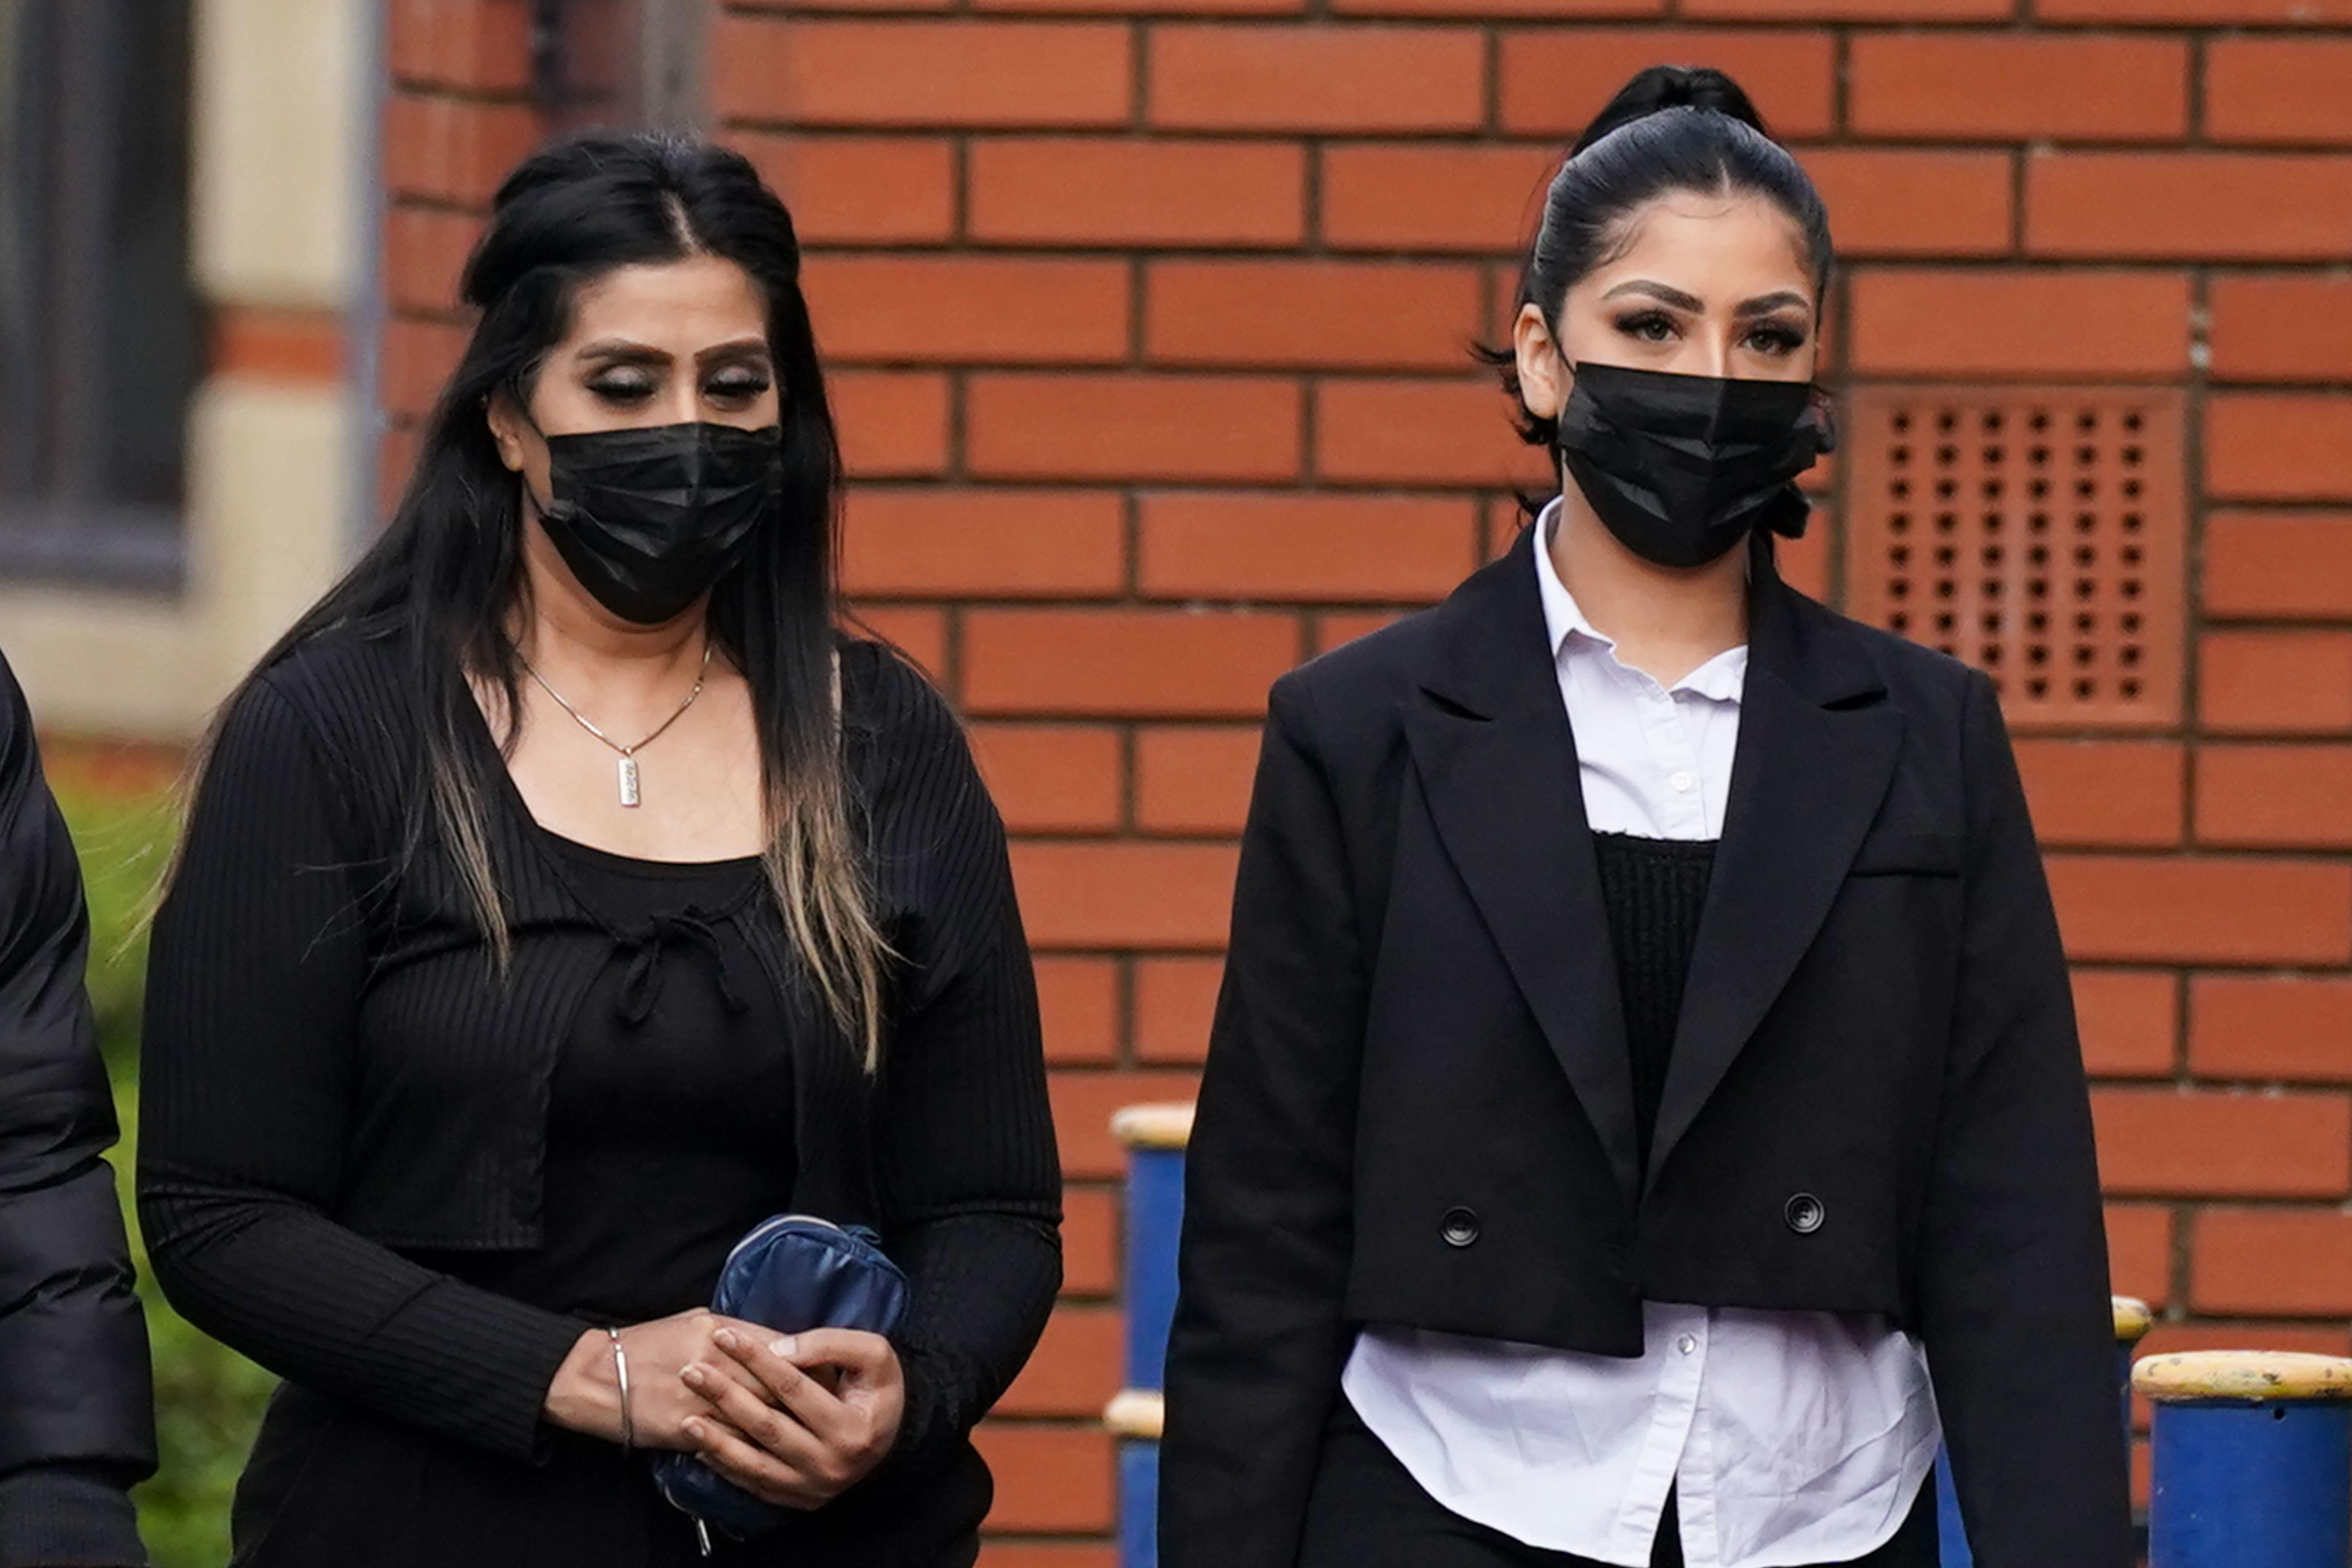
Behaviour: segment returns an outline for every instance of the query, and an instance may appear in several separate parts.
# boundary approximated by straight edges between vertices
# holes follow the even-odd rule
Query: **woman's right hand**
[[[772,1398],[750,1371],[716,1346],[713,1335],[729,1326],[752,1337],[767,1333],[756,1326],[698,1309],[618,1330],[628,1367],[628,1424],[637,1448],[696,1451],[698,1446],[684,1435],[683,1425],[689,1415],[708,1422],[715,1416],[710,1403],[685,1387],[680,1376],[688,1364],[718,1369],[765,1404]],[[620,1444],[625,1435],[613,1342],[604,1329],[583,1332],[552,1379],[542,1408],[549,1422],[558,1426]]]

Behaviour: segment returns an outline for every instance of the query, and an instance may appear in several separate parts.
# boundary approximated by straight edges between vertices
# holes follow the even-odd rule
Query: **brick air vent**
[[[1995,677],[2011,726],[2039,729],[2134,728],[2168,724],[2179,720],[2182,636],[2184,498],[2181,395],[2167,389],[1874,386],[1857,391],[1848,405],[1847,599],[1851,614],[1958,657]]]

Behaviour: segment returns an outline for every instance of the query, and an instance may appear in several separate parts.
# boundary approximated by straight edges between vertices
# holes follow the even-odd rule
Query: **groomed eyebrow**
[[[577,357],[615,363],[667,364],[674,358],[667,351],[622,339],[603,339],[587,343],[576,351]],[[766,340],[756,336],[749,336],[699,350],[695,357],[699,364],[728,359],[766,358],[770,351]]]
[[[1608,290],[1602,297],[1605,301],[1630,293],[1643,293],[1672,308],[1692,313],[1704,313],[1704,302],[1696,297],[1656,281],[1645,279],[1633,279]]]
[[[1782,290],[1743,302],[1735,309],[1734,315],[1736,320],[1747,320],[1769,314],[1785,308],[1793,307],[1811,312],[1812,303],[1807,296],[1793,290]]]
[[[1692,314],[1705,314],[1705,301],[1682,290],[1651,279],[1633,279],[1608,290],[1602,297],[1605,301],[1627,294],[1641,293],[1670,307]],[[1735,320],[1748,321],[1791,306],[1810,313],[1812,302],[1804,294],[1792,290],[1780,290],[1744,301],[1733,312]]]
[[[770,345],[762,336],[748,336],[704,349],[697,354],[698,362],[704,363],[724,359],[767,358],[770,353]]]

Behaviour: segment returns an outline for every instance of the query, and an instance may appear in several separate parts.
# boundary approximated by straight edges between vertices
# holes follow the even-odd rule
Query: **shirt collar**
[[[1615,658],[1615,642],[1592,626],[1559,575],[1548,545],[1563,503],[1557,497],[1542,510],[1535,523],[1534,555],[1549,645],[1556,663],[1563,663],[1576,647],[1589,647]],[[1745,644],[1715,656],[1670,689],[1717,700],[1738,702],[1742,698],[1748,650]]]

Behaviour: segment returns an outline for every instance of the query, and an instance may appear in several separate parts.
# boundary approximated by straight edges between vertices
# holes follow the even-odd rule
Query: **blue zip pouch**
[[[789,1335],[818,1328],[841,1328],[893,1337],[905,1318],[911,1291],[904,1273],[883,1253],[877,1234],[859,1226],[845,1227],[809,1215],[778,1215],[761,1223],[732,1247],[713,1293],[711,1310]],[[653,1458],[656,1484],[669,1502],[696,1519],[708,1553],[709,1528],[739,1539],[755,1536],[781,1524],[792,1511],[759,1500],[725,1479],[696,1456],[672,1452]]]

